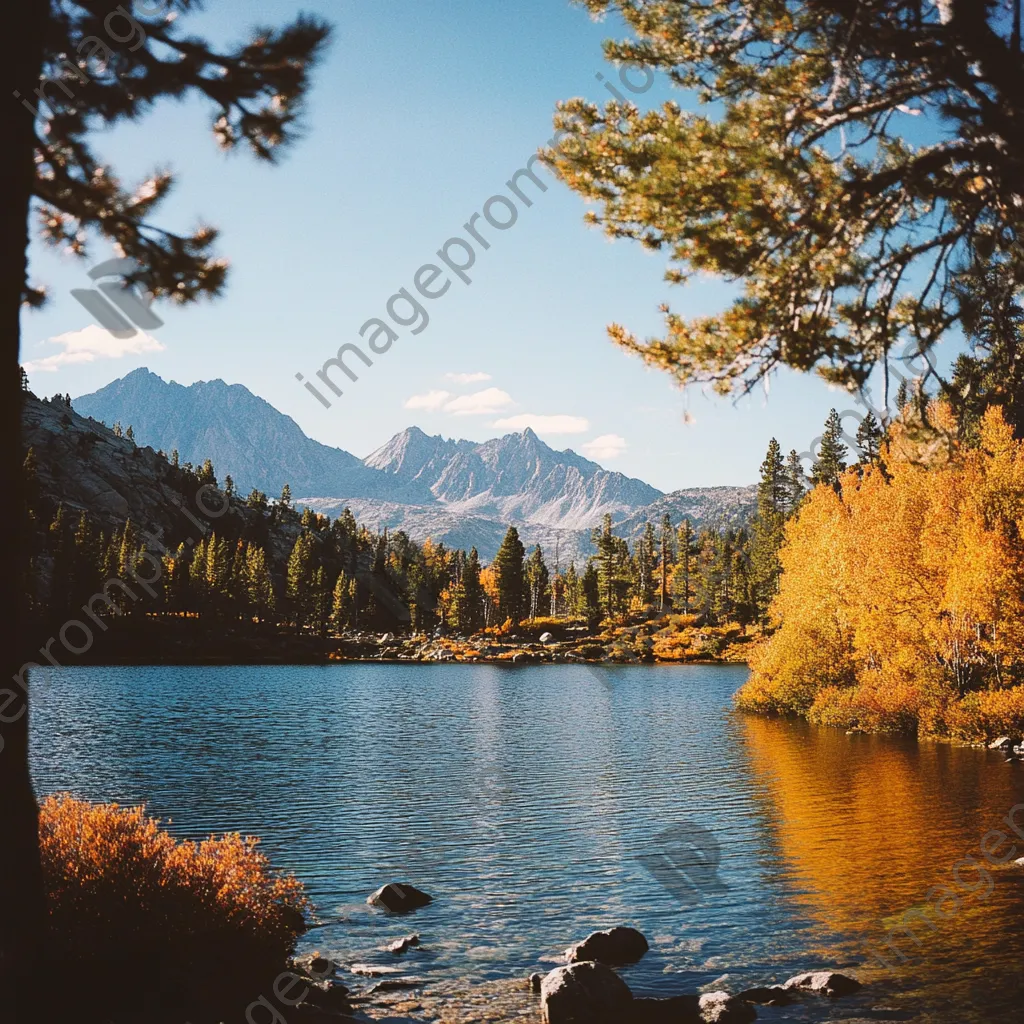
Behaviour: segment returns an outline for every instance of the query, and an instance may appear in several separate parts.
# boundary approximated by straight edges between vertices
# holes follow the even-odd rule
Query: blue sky
[[[218,378],[243,384],[292,417],[312,437],[363,457],[412,422],[431,433],[482,440],[530,423],[553,448],[571,448],[662,488],[753,482],[771,435],[789,449],[807,450],[832,405],[852,409],[852,401],[815,379],[784,372],[772,381],[771,391],[734,402],[692,389],[686,393],[609,342],[604,326],[617,320],[642,336],[660,333],[659,303],[667,300],[684,316],[710,312],[724,305],[729,290],[715,281],[672,288],[663,281],[664,259],[628,242],[613,243],[583,223],[584,202],[542,170],[548,187],[506,232],[488,229],[492,248],[478,252],[470,286],[456,279],[445,294],[427,305],[430,324],[414,336],[408,330],[368,368],[354,362],[359,378],[326,410],[294,378],[300,372],[308,379],[371,317],[383,317],[389,296],[413,285],[413,275],[468,220],[551,135],[555,102],[569,97],[608,98],[596,74],[616,75],[602,59],[601,40],[621,30],[615,22],[595,23],[567,0],[446,0],[391,0],[387,5],[321,0],[301,8],[325,16],[336,28],[328,56],[316,71],[304,136],[276,168],[218,151],[211,138],[209,109],[197,100],[162,105],[142,121],[96,137],[96,149],[127,183],[142,179],[155,167],[171,167],[178,185],[155,219],[165,227],[188,230],[201,220],[221,228],[220,251],[233,265],[225,296],[186,308],[154,306],[165,325],[120,345],[96,341],[90,315],[68,293],[89,286],[88,268],[113,254],[99,243],[84,263],[33,245],[31,274],[53,297],[44,311],[24,314],[22,355],[36,393],[87,393],[141,365],[182,384]],[[243,38],[253,23],[280,23],[296,14],[293,2],[221,0],[184,25],[219,42]],[[69,346],[51,339],[74,333],[79,362],[61,355]],[[660,84],[640,100],[655,103],[666,95]]]

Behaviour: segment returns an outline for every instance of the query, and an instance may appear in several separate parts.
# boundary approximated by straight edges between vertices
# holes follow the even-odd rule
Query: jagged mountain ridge
[[[566,529],[578,529],[590,526],[607,512],[617,515],[660,498],[661,492],[639,480],[607,470],[570,450],[554,451],[530,429],[477,444],[465,440],[449,441],[439,436],[431,437],[415,426],[401,432],[364,460],[367,465],[405,481],[426,484],[434,496],[454,511],[511,522],[522,521]]]
[[[136,442],[169,452],[177,447],[181,460],[197,464],[210,457],[221,480],[229,473],[241,493],[255,486],[274,497],[287,481],[298,503],[335,517],[347,504],[361,523],[405,532],[420,542],[429,537],[453,547],[476,547],[484,560],[492,559],[508,524],[516,524],[526,545],[541,544],[553,565],[556,548],[560,562],[581,561],[592,552],[590,530],[609,512],[620,534],[634,540],[648,519],[657,524],[666,510],[676,523],[686,513],[697,528],[705,523],[747,520],[753,507],[753,488],[693,488],[666,495],[644,482],[604,468],[570,450],[555,451],[529,429],[480,443],[428,435],[417,427],[406,428],[364,459],[309,439],[292,419],[240,385],[217,380],[182,386],[140,368],[94,393],[73,400],[76,411],[108,423],[132,424]]]
[[[137,444],[170,452],[177,448],[181,461],[197,464],[210,457],[221,479],[230,473],[239,492],[257,488],[276,498],[287,481],[294,494],[323,494],[422,503],[434,500],[428,489],[416,485],[402,486],[369,468],[354,455],[308,438],[295,421],[238,383],[230,385],[219,379],[185,386],[165,380],[143,367],[93,393],[74,399],[75,411],[110,425],[119,420],[124,428],[131,424]]]

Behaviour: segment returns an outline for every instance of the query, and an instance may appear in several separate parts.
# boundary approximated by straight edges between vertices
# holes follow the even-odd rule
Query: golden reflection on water
[[[1024,868],[991,866],[981,851],[982,838],[992,829],[1010,830],[1003,823],[1011,808],[1024,801],[1024,770],[993,752],[878,736],[853,735],[800,723],[741,715],[736,720],[775,855],[766,860],[802,911],[822,928],[822,948],[847,953],[851,964],[870,960],[876,951],[897,970],[877,972],[910,988],[925,973],[953,998],[980,979],[953,975],[963,953],[976,965],[981,960],[987,983],[1018,985],[1024,954],[1019,915],[1024,907]],[[906,912],[917,909],[925,916],[909,918],[918,941],[899,928]],[[942,904],[945,920],[933,908],[941,896],[934,886],[946,886],[952,896]],[[989,849],[1001,859],[1012,849],[991,839]],[[1024,856],[1024,841],[1011,834],[1018,856]],[[1024,830],[1023,811],[1016,818]]]

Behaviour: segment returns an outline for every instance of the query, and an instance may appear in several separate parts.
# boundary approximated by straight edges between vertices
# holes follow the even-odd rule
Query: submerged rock
[[[610,965],[633,963],[641,958],[649,948],[648,942],[642,933],[635,928],[618,926],[608,930],[593,933],[585,939],[569,947],[565,952],[565,959],[570,964],[583,961],[596,961]]]
[[[426,893],[407,883],[392,882],[383,886],[368,897],[367,904],[381,906],[394,913],[404,913],[427,905],[432,902],[432,897]]]
[[[752,988],[739,993],[737,997],[751,1003],[773,1006],[783,1006],[788,1005],[794,1001],[793,997],[784,987],[777,985]]]
[[[387,946],[388,951],[394,954],[399,955],[406,952],[409,948],[420,945],[420,940],[419,935],[415,933],[396,940]]]
[[[595,961],[584,961],[556,969],[545,977],[541,986],[542,1008],[546,1024],[618,1024],[634,1018],[631,1009],[633,997],[629,988],[610,968]]]
[[[783,986],[786,990],[806,992],[833,997],[837,997],[852,994],[863,986],[855,979],[837,972],[827,971],[819,971],[801,974],[787,980]]]

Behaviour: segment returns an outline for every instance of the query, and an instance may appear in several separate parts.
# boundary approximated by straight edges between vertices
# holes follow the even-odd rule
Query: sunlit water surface
[[[871,984],[855,999],[761,1012],[764,1021],[892,1017],[933,1021],[1022,1021],[1024,871],[1004,868],[985,880],[969,866],[954,867],[1024,798],[1024,771],[993,752],[859,735],[743,716],[731,711],[731,696],[747,675],[742,667],[424,666],[354,664],[323,667],[171,667],[70,669],[36,680],[32,725],[33,777],[40,793],[68,790],[87,799],[145,803],[183,837],[235,830],[260,835],[273,862],[303,879],[325,925],[310,932],[302,943],[351,963],[396,963],[380,947],[414,929],[423,942],[401,965],[430,978],[496,979],[547,969],[569,942],[611,924],[631,923],[647,934],[653,949],[623,975],[637,993],[666,996],[715,982],[733,991],[824,965],[854,970]],[[365,905],[366,895],[387,880],[408,880],[435,896],[435,903],[402,921]],[[906,962],[882,946],[905,911],[926,906],[935,885],[950,885],[960,900],[946,902],[947,921],[895,936]],[[695,868],[686,844],[713,858],[715,840],[721,849],[717,872]],[[872,955],[879,950],[894,969],[888,971]]]

